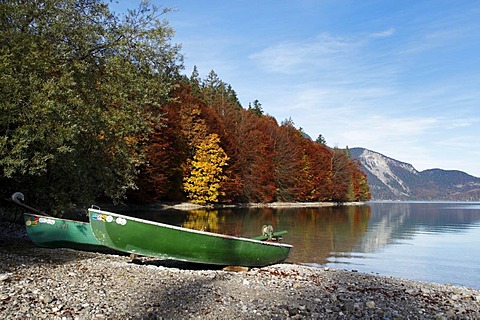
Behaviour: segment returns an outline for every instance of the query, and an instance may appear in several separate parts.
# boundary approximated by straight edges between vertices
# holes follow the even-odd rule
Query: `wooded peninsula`
[[[145,203],[190,201],[194,203],[343,202],[370,200],[370,192],[365,175],[346,149],[328,147],[321,135],[314,141],[288,118],[279,124],[274,117],[264,113],[261,103],[255,99],[247,106],[242,106],[235,91],[212,70],[204,80],[195,67],[190,76],[183,74],[183,58],[180,45],[172,43],[174,31],[165,18],[170,10],[141,2],[137,8],[121,15],[111,11],[106,0],[79,0],[15,1],[0,2],[0,109],[0,180],[3,198],[16,191],[23,191],[31,205],[59,216],[66,209],[87,207],[99,199]]]

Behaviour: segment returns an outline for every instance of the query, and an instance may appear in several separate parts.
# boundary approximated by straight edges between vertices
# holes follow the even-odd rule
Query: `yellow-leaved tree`
[[[191,166],[191,171],[189,176],[185,177],[184,189],[188,197],[195,203],[201,204],[218,202],[218,197],[223,194],[220,189],[220,182],[227,178],[223,173],[223,167],[227,165],[229,158],[222,148],[219,145],[220,140],[217,134],[210,134],[197,146]]]

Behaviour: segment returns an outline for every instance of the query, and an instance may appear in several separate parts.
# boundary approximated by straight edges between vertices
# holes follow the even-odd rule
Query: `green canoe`
[[[24,213],[24,219],[28,236],[35,245],[40,247],[57,248],[70,248],[79,250],[94,251],[98,251],[103,252],[108,250],[113,252],[114,251],[105,247],[94,237],[91,226],[88,222],[84,222],[57,218],[49,216],[45,216],[37,214]]]
[[[105,246],[124,252],[164,259],[169,259],[189,262],[227,266],[231,265],[253,267],[259,267],[282,262],[287,258],[292,247],[291,245],[237,237],[189,229],[131,217],[95,209],[89,209],[90,223],[95,237]]]
[[[87,251],[94,251],[108,253],[115,253],[115,251],[100,244],[93,234],[90,224],[86,222],[64,219],[53,217],[35,208],[29,206],[23,203],[25,198],[22,192],[15,192],[10,199],[17,205],[32,213],[24,213],[24,219],[27,233],[31,241],[37,246],[51,248],[69,248]]]

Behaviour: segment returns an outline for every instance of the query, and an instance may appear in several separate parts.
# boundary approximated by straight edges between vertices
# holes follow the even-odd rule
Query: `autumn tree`
[[[371,195],[367,180],[366,174],[360,169],[360,164],[357,160],[351,161],[352,171],[352,178],[354,197],[350,201],[367,201],[371,199]]]
[[[271,137],[273,145],[274,166],[274,178],[276,189],[276,200],[286,202],[298,201],[299,190],[298,189],[299,186],[302,167],[302,154],[298,142],[302,137],[301,133],[294,126],[292,119],[287,119],[282,122],[280,127],[272,128],[271,133]]]
[[[315,143],[309,139],[302,139],[299,143],[301,144],[302,154],[302,158],[301,181],[299,189],[300,197],[303,201],[329,201],[331,193],[329,192],[330,184],[328,177],[330,167],[331,151],[325,146]]]
[[[201,107],[195,103],[184,102],[182,106],[180,111],[181,131],[182,136],[185,138],[187,145],[187,154],[189,158],[193,157],[193,156],[198,145],[202,143],[206,137],[208,133],[208,128],[203,117],[201,113]]]
[[[314,182],[315,190],[315,197],[316,201],[332,201],[331,197],[333,186],[333,182],[331,178],[331,168],[332,150],[324,145],[314,143],[310,155],[310,159],[314,166],[315,178],[315,184]]]
[[[242,202],[270,202],[275,199],[276,191],[273,172],[274,172],[274,161],[272,144],[266,128],[273,123],[276,125],[276,121],[270,117],[264,116],[260,117],[254,112],[249,110],[245,112],[239,127],[238,150],[238,158],[239,175],[242,181],[241,188],[242,192],[240,198]]]
[[[337,202],[345,202],[350,199],[349,194],[351,191],[352,186],[351,175],[351,170],[350,161],[345,151],[335,147],[333,150],[331,160],[331,171],[332,189],[331,200]]]
[[[220,189],[220,182],[225,179],[225,175],[223,173],[223,167],[227,165],[228,157],[219,145],[220,139],[216,134],[209,134],[203,142],[197,147],[192,165],[192,169],[190,175],[185,180],[184,188],[189,198],[195,203],[214,203],[218,201],[218,197],[223,193]]]
[[[146,151],[146,163],[139,167],[139,172],[137,184],[138,189],[129,192],[128,196],[130,200],[137,202],[174,201],[184,201],[183,179],[189,156],[193,157],[195,143],[201,141],[206,134],[205,129],[200,120],[191,115],[199,112],[190,108],[195,105],[196,98],[191,93],[188,85],[179,85],[170,95],[176,97],[162,107],[163,117],[158,123],[149,141]],[[190,129],[197,133],[201,136],[193,140]],[[181,121],[188,119],[187,123]]]
[[[202,95],[202,112],[206,124],[210,133],[215,133],[221,137],[221,146],[229,157],[229,164],[225,168],[225,174],[227,178],[221,182],[222,189],[226,195],[222,197],[222,201],[231,202],[239,201],[242,184],[239,171],[241,170],[238,159],[239,153],[238,145],[239,133],[239,125],[242,120],[244,110],[241,106],[236,93],[230,85],[222,81],[212,69],[205,79],[201,81],[200,88]]]

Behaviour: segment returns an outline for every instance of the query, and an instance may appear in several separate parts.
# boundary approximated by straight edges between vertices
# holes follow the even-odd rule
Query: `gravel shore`
[[[283,264],[240,271],[230,271],[183,263],[145,259],[133,264],[129,257],[77,251],[66,249],[47,249],[34,247],[28,239],[22,226],[0,222],[0,319],[238,319],[480,319],[480,291],[461,287],[434,284],[341,270],[315,268],[291,264]]]

